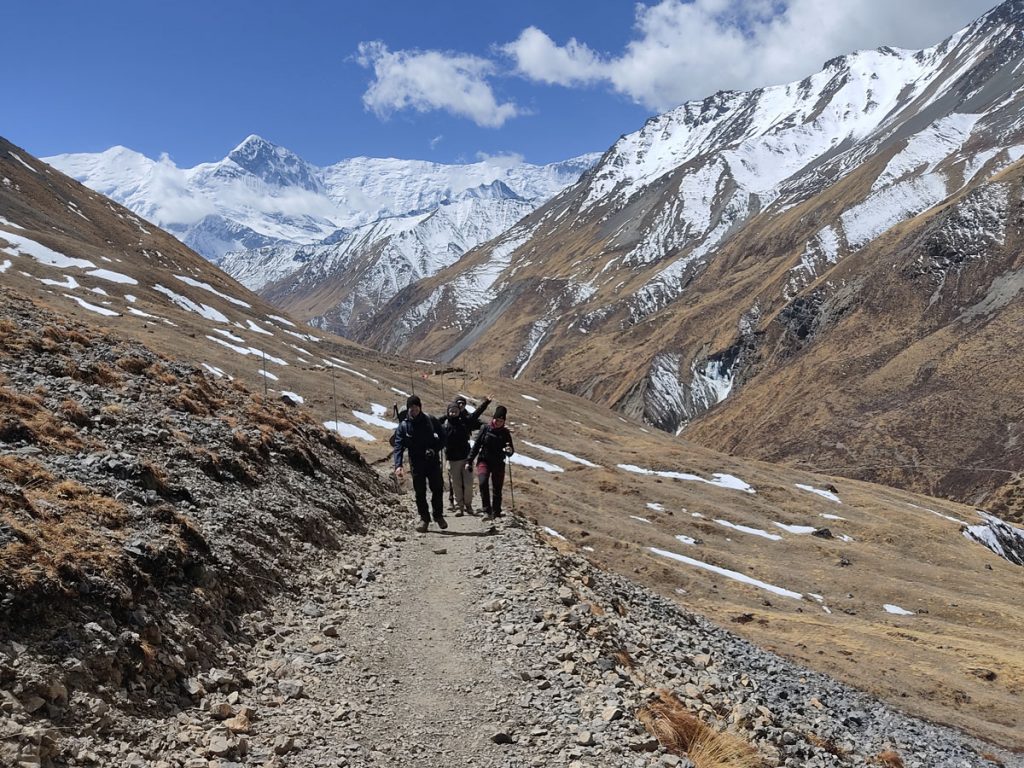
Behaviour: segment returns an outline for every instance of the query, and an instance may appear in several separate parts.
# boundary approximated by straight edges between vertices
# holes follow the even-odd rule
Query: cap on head
[[[458,404],[455,402],[448,404],[447,413],[450,415],[458,415],[460,409]]]
[[[460,407],[464,407],[467,403],[466,397],[460,396],[454,400],[456,406]]]
[[[412,395],[407,398],[406,406],[408,410],[409,409],[414,406],[422,408],[420,397],[416,395]]]
[[[507,409],[504,405],[500,405],[495,408],[494,414],[494,418],[503,420],[507,418]]]

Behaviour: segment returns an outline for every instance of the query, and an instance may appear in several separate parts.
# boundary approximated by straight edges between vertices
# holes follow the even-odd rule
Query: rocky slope
[[[809,461],[813,466],[970,500],[998,500],[1004,512],[1021,515],[1021,453],[1020,367],[1004,363],[1020,358],[1021,264],[1016,237],[1024,131],[1021,73],[1024,2],[1009,0],[951,38],[925,51],[882,49],[838,57],[801,82],[747,92],[722,92],[659,116],[612,146],[590,174],[506,233],[396,297],[359,337],[382,349],[401,350],[508,375],[534,376],[672,432],[685,428],[701,442],[772,460]]]
[[[58,447],[73,436],[56,429],[58,446],[44,445],[60,466],[106,493],[104,462],[112,459],[118,471],[134,472],[134,463],[118,459],[163,438],[177,445],[173,460],[186,490],[215,488],[204,467],[211,467],[229,489],[246,472],[259,474],[259,482],[297,484],[292,473],[273,472],[280,460],[239,466],[241,448],[220,448],[219,408],[263,412],[258,398],[243,409],[244,388],[310,416],[292,431],[315,443],[319,423],[355,442],[370,465],[387,462],[390,406],[415,390],[433,412],[460,390],[474,400],[488,395],[508,406],[518,448],[510,474],[516,511],[557,532],[563,545],[601,568],[624,575],[805,666],[827,672],[901,709],[1011,747],[1020,747],[1022,686],[1020,571],[1007,544],[1022,534],[964,505],[830,476],[728,456],[648,428],[587,400],[535,382],[473,375],[381,354],[295,323],[166,234],[7,143],[0,143],[0,278],[6,290],[0,310],[13,312],[7,326],[44,337],[37,347],[6,364],[18,377],[45,376],[60,398],[10,385],[17,396],[3,403],[3,451],[32,449],[34,414],[56,411],[57,425],[92,439],[110,428],[122,445],[84,466],[89,450]],[[112,352],[121,344],[144,344],[161,366],[130,377],[132,399],[121,408],[149,410],[140,423],[169,418],[180,433],[127,436],[132,420],[108,424],[117,414],[118,356],[98,366],[92,348]],[[267,540],[260,496],[229,495],[266,546],[267,569],[282,566],[281,584],[313,588],[291,565],[290,541]],[[83,492],[41,478],[44,502],[66,504],[52,495]],[[41,557],[42,550],[28,553],[5,538],[0,556]],[[198,748],[209,729],[196,736],[190,723],[181,737]],[[181,493],[170,493],[175,510],[197,504]],[[280,438],[280,453],[306,444],[297,437]],[[190,434],[214,441],[214,448],[184,442]],[[272,502],[291,492],[261,485]],[[248,540],[247,533],[223,551],[235,554]],[[292,625],[285,603],[275,602],[284,611],[276,625]],[[35,493],[33,479],[6,481]],[[34,370],[36,353],[56,364]],[[244,644],[236,623],[224,633]],[[120,702],[120,687],[99,693]],[[78,525],[73,539],[94,542]],[[222,460],[203,458],[207,448]]]

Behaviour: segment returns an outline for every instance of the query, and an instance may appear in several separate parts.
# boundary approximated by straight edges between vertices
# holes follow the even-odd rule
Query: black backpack
[[[408,411],[406,407],[399,411],[397,404],[393,405],[393,411],[398,423],[398,425],[392,432],[389,438],[389,445],[394,448],[397,436],[397,432],[402,422],[406,419]]]

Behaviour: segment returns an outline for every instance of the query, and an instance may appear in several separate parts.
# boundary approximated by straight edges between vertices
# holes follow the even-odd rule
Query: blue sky
[[[935,44],[986,11],[995,0],[652,0],[640,3],[594,0],[385,2],[272,2],[229,0],[158,2],[71,1],[33,2],[15,0],[4,8],[4,94],[0,111],[0,134],[38,156],[101,150],[120,143],[154,158],[166,152],[180,168],[219,159],[249,134],[256,133],[322,166],[356,154],[464,162],[486,155],[512,154],[540,164],[607,148],[619,135],[639,129],[646,117],[726,87],[742,89],[794,80],[817,70],[827,58],[857,49],[885,44],[914,48]]]

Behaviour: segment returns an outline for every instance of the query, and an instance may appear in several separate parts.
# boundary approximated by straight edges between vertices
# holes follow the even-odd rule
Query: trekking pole
[[[261,352],[263,360],[263,374],[264,394],[265,400],[268,394],[267,375],[267,366],[265,350],[261,348]]]
[[[442,402],[445,403],[447,402],[445,396],[444,376],[444,372],[442,370],[441,379],[441,388]]]
[[[332,367],[331,371],[332,375],[332,398],[335,421],[335,430],[340,433],[340,426],[338,420],[338,415],[336,395],[336,385],[334,368]]]
[[[515,513],[514,486],[512,471],[512,463],[510,459],[508,463],[508,468],[509,482],[511,495],[512,509],[512,513]]]

